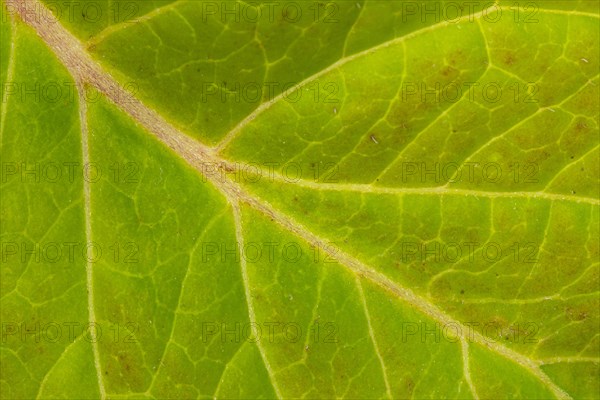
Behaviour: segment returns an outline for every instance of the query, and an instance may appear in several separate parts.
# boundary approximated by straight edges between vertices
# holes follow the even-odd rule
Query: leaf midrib
[[[288,230],[309,243],[326,248],[324,239],[318,237],[288,216],[276,210],[267,202],[249,194],[239,185],[228,180],[223,181],[219,170],[207,171],[202,166],[208,162],[225,168],[224,161],[215,154],[215,149],[198,142],[175,128],[155,112],[146,107],[140,101],[132,102],[122,101],[132,97],[85,52],[81,43],[60,24],[45,24],[35,18],[28,18],[26,2],[50,12],[39,0],[17,0],[18,11],[21,18],[37,32],[74,77],[76,82],[85,82],[93,85],[121,109],[130,115],[136,122],[152,133],[168,147],[207,178],[227,199],[234,208],[241,202],[246,203],[269,217]],[[339,251],[331,256],[359,277],[366,278],[440,323],[463,325],[409,289],[398,284],[349,255]],[[557,398],[570,398],[570,396],[554,383],[540,368],[541,363],[535,361],[498,343],[490,344],[483,335],[475,332],[470,339],[525,368],[550,389]],[[375,47],[381,48],[406,39],[424,31],[431,30],[446,24],[440,23],[392,40]],[[244,121],[249,122],[275,102],[271,101],[251,114]],[[544,11],[552,13],[571,15],[582,15],[598,18],[595,14],[576,12]],[[326,73],[330,68],[312,76],[303,82],[299,86]],[[343,59],[347,62],[361,54],[369,54],[373,48]],[[460,340],[467,341],[463,335]]]

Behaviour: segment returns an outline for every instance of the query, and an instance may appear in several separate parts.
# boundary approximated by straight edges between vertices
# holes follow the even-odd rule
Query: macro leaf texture
[[[390,0],[264,2],[172,0],[2,0],[0,71],[2,85],[1,122],[1,297],[0,398],[5,399],[334,399],[600,399],[600,129],[600,3],[596,0],[478,1]]]

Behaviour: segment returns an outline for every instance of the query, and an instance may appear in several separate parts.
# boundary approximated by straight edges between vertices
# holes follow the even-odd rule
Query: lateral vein
[[[79,115],[81,127],[81,136],[83,165],[90,165],[88,137],[87,110],[86,100],[84,96],[84,85],[81,81],[76,80],[79,97]],[[92,246],[87,245],[86,263],[86,285],[88,300],[88,318],[90,324],[96,324],[97,320],[95,314],[93,276],[93,270],[94,266],[91,260],[94,258],[93,250]],[[91,192],[90,183],[87,179],[83,179],[84,201],[85,229],[85,238],[88,245],[92,240],[91,214]],[[101,399],[106,399],[106,393],[102,376],[102,370],[100,362],[97,333],[96,329],[90,329],[91,341],[98,384]]]
[[[246,257],[242,254],[240,254],[240,263],[243,283],[250,322],[251,325],[256,325],[257,321],[252,301],[252,297],[247,269]],[[235,224],[235,229],[238,249],[241,253],[244,248],[244,240],[243,236],[241,211],[239,202],[234,201],[232,205]],[[266,355],[260,340],[255,342],[267,371],[278,399],[283,399],[284,398],[281,393],[274,375],[274,372]]]
[[[10,25],[11,36],[10,41],[11,39],[7,71],[6,83],[11,83],[13,80],[14,69],[15,65],[16,47],[16,37],[17,31],[16,27],[15,22],[9,14],[8,18],[8,22]],[[0,143],[2,143],[4,128],[6,120],[6,114],[8,107],[8,98],[1,98],[2,104],[0,112]]]
[[[461,346],[463,362],[463,374],[473,396],[475,400],[480,400],[475,386],[472,380],[470,369],[470,361],[468,343],[463,337],[460,341],[461,341]]]

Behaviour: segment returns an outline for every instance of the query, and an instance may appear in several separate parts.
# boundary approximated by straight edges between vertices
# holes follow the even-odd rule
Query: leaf
[[[482,398],[597,398],[599,390],[599,92],[599,11],[597,1],[540,1],[533,3],[463,4],[463,17],[453,20],[457,2],[292,2],[252,20],[257,5],[242,2],[142,1],[95,2],[3,1],[0,74],[3,84],[0,132],[2,163],[1,398]]]

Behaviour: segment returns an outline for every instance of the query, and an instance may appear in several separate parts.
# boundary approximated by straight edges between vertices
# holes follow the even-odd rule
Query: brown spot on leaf
[[[509,66],[514,64],[516,60],[516,59],[513,53],[508,53],[504,56],[503,60],[504,64],[509,65]]]
[[[445,66],[440,72],[442,76],[447,77],[456,75],[458,71],[454,68],[450,66]]]
[[[588,315],[587,311],[586,310],[578,309],[572,307],[569,307],[565,308],[565,314],[567,319],[571,321],[581,321],[587,319]]]
[[[587,130],[588,126],[582,121],[578,121],[575,127],[575,131],[578,133],[580,133]]]
[[[412,394],[414,390],[415,385],[414,381],[410,378],[407,378],[406,382],[406,386],[408,393],[412,395]]]

